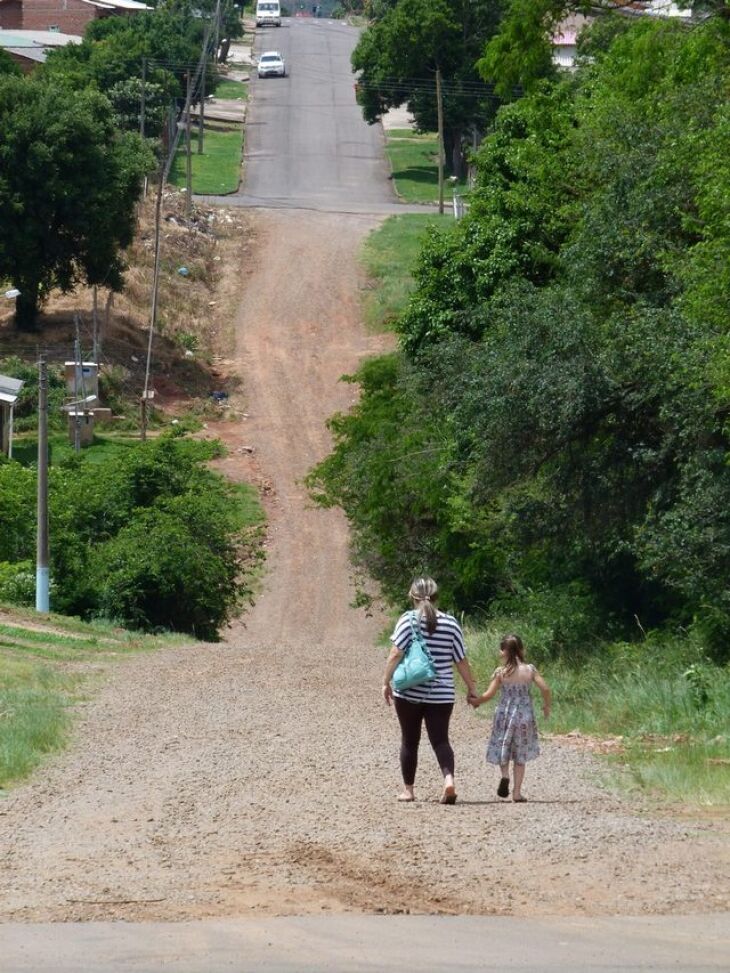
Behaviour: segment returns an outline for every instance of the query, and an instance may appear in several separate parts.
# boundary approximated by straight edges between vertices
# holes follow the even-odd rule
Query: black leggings
[[[413,702],[395,697],[394,702],[402,733],[400,756],[401,767],[404,783],[408,786],[412,786],[415,780],[422,723],[425,720],[429,740],[443,774],[454,774],[454,753],[448,738],[449,724],[454,704],[448,703]]]

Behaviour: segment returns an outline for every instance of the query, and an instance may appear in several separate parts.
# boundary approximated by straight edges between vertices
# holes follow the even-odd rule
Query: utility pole
[[[213,61],[216,65],[218,62],[218,53],[220,41],[219,38],[221,17],[220,14],[221,0],[217,0],[214,15],[215,20],[214,33]]]
[[[142,64],[141,92],[140,101],[140,135],[143,140],[145,137],[145,121],[146,99],[146,58],[142,57]]]
[[[212,25],[209,21],[204,32],[203,45],[200,96],[199,119],[198,148],[197,150],[198,154],[203,154],[204,136],[204,113],[206,82],[206,60]],[[213,63],[217,62],[218,31],[220,0],[218,0],[214,14],[215,20],[215,46],[213,52]]]
[[[74,408],[74,449],[76,453],[80,453],[81,443],[81,419],[79,411],[80,405],[79,405],[81,389],[79,384],[81,379],[83,366],[81,356],[78,314],[74,316],[75,324],[76,336],[74,344],[74,400],[77,404]]]
[[[146,57],[142,57],[142,75],[141,84],[140,107],[140,135],[143,140],[145,137],[145,124],[146,102]],[[143,198],[146,198],[147,190],[147,175],[145,174],[143,185]]]
[[[437,108],[438,130],[438,192],[439,214],[444,215],[444,134],[443,111],[441,70],[438,66],[436,72],[436,86]]]
[[[200,95],[199,116],[198,139],[198,146],[197,150],[198,154],[203,154],[204,142],[204,116],[205,94],[205,89],[206,71],[204,65],[201,77],[201,88]]]
[[[39,405],[38,428],[37,533],[36,582],[36,611],[47,613],[49,609],[49,530],[48,507],[48,389],[47,368],[45,358],[41,355],[39,361]]]
[[[99,360],[98,309],[98,289],[96,283],[92,289],[92,295],[93,299],[92,308],[92,335],[93,361],[98,364]]]
[[[186,198],[185,215],[189,217],[191,212],[192,194],[192,170],[191,147],[191,98],[192,96],[190,71],[186,71],[187,90],[186,101],[186,117],[185,119],[186,131]]]
[[[151,397],[149,386],[153,336],[156,323],[159,283],[160,261],[160,238],[161,206],[164,183],[165,167],[164,160],[161,160],[158,182],[155,215],[155,229],[154,262],[152,297],[144,386],[141,402],[141,440],[146,442],[146,435],[148,419],[148,402]]]

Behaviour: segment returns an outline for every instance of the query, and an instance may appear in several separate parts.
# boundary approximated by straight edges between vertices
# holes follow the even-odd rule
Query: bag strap
[[[416,626],[417,612],[414,610],[409,613],[412,636],[412,643],[414,638],[419,637],[424,651],[430,660],[433,667],[436,668],[427,641],[420,628],[420,622]],[[434,689],[433,680],[427,684],[427,693],[426,702]]]
[[[435,666],[427,641],[420,628],[420,623],[416,626],[417,613],[414,609],[409,615],[412,635],[412,641],[417,637],[421,639],[422,646],[426,654]]]

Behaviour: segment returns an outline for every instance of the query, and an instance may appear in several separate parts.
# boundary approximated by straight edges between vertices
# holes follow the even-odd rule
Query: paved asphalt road
[[[378,917],[329,916],[206,921],[171,924],[98,923],[42,925],[0,924],[0,970],[4,973],[193,973],[409,973],[462,973],[466,971],[522,971],[526,973],[704,973],[726,973],[730,967],[730,931],[726,916],[542,919],[406,916]]]
[[[367,126],[356,103],[350,59],[359,31],[340,22],[310,19],[284,19],[282,28],[267,28],[257,33],[254,49],[256,57],[268,50],[278,50],[286,60],[288,77],[259,79],[252,70],[252,95],[246,122],[244,182],[240,193],[223,197],[206,197],[206,202],[217,201],[226,205],[358,213],[427,212],[425,207],[407,207],[397,202],[384,153],[384,136],[380,125]]]

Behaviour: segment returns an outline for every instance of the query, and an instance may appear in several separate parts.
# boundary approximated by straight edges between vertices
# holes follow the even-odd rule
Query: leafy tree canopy
[[[94,90],[75,91],[62,84],[8,77],[0,80],[0,127],[4,133],[0,148],[0,277],[10,280],[20,291],[16,315],[19,328],[34,328],[39,304],[53,286],[68,292],[80,281],[117,288],[121,286],[123,263],[120,250],[131,242],[134,228],[134,208],[142,178],[152,163],[149,152],[136,135],[116,132],[107,98]]]
[[[486,42],[497,29],[501,11],[500,0],[400,0],[395,5],[388,7],[362,35],[352,57],[353,68],[360,72],[359,98],[366,120],[372,123],[390,108],[406,103],[420,129],[433,131],[437,127],[435,81],[436,68],[440,68],[443,78],[445,139],[447,143],[447,157],[457,171],[462,164],[461,140],[473,125],[482,131],[495,112],[495,99],[481,83],[474,66]]]
[[[447,232],[432,232],[421,253],[415,293],[399,323],[401,350],[384,364],[371,363],[357,375],[364,394],[352,413],[334,420],[335,449],[311,480],[327,503],[341,503],[353,525],[360,562],[395,596],[409,573],[427,570],[446,581],[447,597],[466,611],[527,591],[544,604],[564,604],[570,591],[600,619],[601,629],[627,635],[636,623],[695,626],[708,650],[726,657],[730,636],[730,308],[726,302],[730,261],[730,112],[730,24],[718,15],[689,30],[678,22],[641,18],[615,26],[604,20],[587,34],[588,57],[573,75],[539,81],[527,96],[502,108],[479,153],[477,182],[468,215]]]

